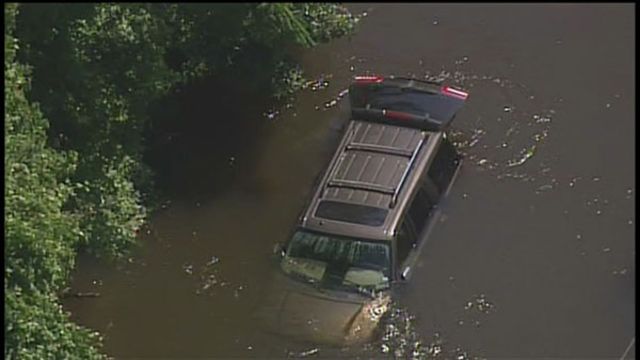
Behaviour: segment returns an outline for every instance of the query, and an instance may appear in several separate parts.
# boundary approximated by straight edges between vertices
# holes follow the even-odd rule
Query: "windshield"
[[[281,265],[284,272],[325,288],[343,289],[360,292],[364,290],[369,292],[386,289],[389,285],[390,271],[390,250],[389,245],[382,242],[366,241],[343,237],[298,230],[293,236]]]

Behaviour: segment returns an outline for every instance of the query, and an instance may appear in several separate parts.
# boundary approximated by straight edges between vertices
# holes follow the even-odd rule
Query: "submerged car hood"
[[[290,283],[284,286],[273,286],[269,292],[266,300],[258,313],[262,323],[267,326],[269,331],[297,340],[336,345],[344,345],[362,342],[367,340],[372,336],[382,314],[386,311],[389,301],[388,295],[372,299],[349,295],[341,296],[324,292],[306,284],[295,284],[294,280],[279,280]]]

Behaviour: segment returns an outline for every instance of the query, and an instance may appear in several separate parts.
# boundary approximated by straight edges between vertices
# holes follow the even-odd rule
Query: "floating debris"
[[[426,355],[436,357],[443,352],[443,342],[438,333],[434,333],[434,339],[426,348]]]
[[[243,286],[239,286],[239,287],[235,289],[233,294],[234,298],[239,298],[240,294],[240,292],[244,290],[244,287]]]
[[[413,322],[415,318],[409,314],[407,310],[391,304],[390,309],[384,318],[381,329],[383,330],[380,340],[381,342],[378,349],[384,354],[393,354],[393,358],[422,358],[426,355],[423,347],[423,343],[415,329]],[[364,356],[366,358],[379,357],[377,356]]]
[[[330,81],[326,80],[332,77],[331,75],[327,75],[327,76],[322,75],[319,79],[309,81],[303,85],[303,89],[307,89],[307,88],[314,92],[319,90],[323,90],[329,86],[329,82]]]
[[[486,134],[486,131],[482,129],[474,129],[470,140],[471,140],[467,146],[469,148],[471,148],[475,146],[483,136],[484,135]]]
[[[275,110],[270,110],[262,114],[268,119],[271,120],[277,119],[275,118],[279,115],[279,111]]]
[[[486,299],[484,294],[479,294],[481,295],[476,296],[474,300],[470,301],[467,302],[464,308],[465,310],[469,310],[474,308],[481,312],[486,314],[490,313],[493,309],[494,308],[494,304],[490,302]]]
[[[539,192],[543,192],[548,190],[553,189],[553,185],[547,184],[539,187],[536,192],[539,193]]]
[[[456,350],[456,352],[457,354],[455,358],[457,360],[468,360],[470,359],[467,354],[466,352],[462,352],[458,347]]]
[[[318,353],[319,351],[319,349],[318,348],[314,348],[309,350],[301,352],[299,355],[300,357],[304,357],[313,355]]]
[[[533,139],[537,142],[539,142],[543,140],[543,139],[547,137],[548,133],[546,130],[544,130],[540,133],[537,133],[533,135]]]
[[[535,121],[535,123],[547,123],[551,122],[551,117],[537,115],[537,114],[533,116],[533,118]]]
[[[324,103],[324,107],[326,108],[330,108],[335,106],[338,102],[338,101],[334,99]]]
[[[210,260],[206,263],[206,266],[210,266],[215,264],[219,262],[221,260],[218,257],[214,256],[212,256]]]
[[[572,179],[571,179],[569,183],[570,188],[571,187],[574,187],[576,182],[576,181],[581,179],[581,177],[576,177]]]
[[[509,167],[511,167],[518,166],[523,164],[535,154],[536,146],[537,145],[533,145],[533,146],[525,151],[523,155],[520,159],[516,161],[510,159],[507,165]]]
[[[212,286],[217,284],[218,282],[217,278],[216,278],[215,274],[210,274],[210,275],[206,277],[203,285],[201,289],[203,290],[207,290],[208,289]]]
[[[626,268],[624,268],[620,270],[618,271],[619,270],[612,271],[613,275],[617,275],[622,276],[626,275],[628,271]]]
[[[188,274],[188,275],[192,275],[193,273],[193,265],[189,264],[184,264],[183,267],[184,272]]]
[[[337,97],[339,98],[343,98],[345,96],[349,93],[349,89],[345,89],[341,91],[340,91]]]

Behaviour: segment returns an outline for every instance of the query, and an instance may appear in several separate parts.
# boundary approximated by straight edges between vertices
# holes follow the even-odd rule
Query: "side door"
[[[409,217],[415,229],[417,240],[415,246],[419,245],[423,238],[423,236],[426,231],[432,211],[436,205],[437,198],[428,190],[427,183],[423,181],[417,193],[411,203],[406,216]]]
[[[404,279],[407,277],[402,275],[404,272],[411,254],[417,243],[417,238],[414,226],[409,217],[405,216],[399,228],[395,238],[395,271],[397,279]]]
[[[407,279],[417,258],[420,249],[431,220],[430,213],[434,207],[434,203],[425,189],[421,186],[410,204],[399,231],[397,239],[398,259],[398,273],[400,279]]]

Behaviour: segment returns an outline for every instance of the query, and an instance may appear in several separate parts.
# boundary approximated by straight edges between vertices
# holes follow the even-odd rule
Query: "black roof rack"
[[[421,148],[425,138],[421,138],[413,153],[407,166],[398,185],[395,190],[390,205],[391,208],[395,207],[398,195],[404,184],[408,174],[411,170],[417,156],[417,155]]]
[[[325,185],[325,189],[332,188],[358,190],[390,196],[388,208],[394,208],[399,194],[412,168],[418,154],[427,135],[415,129],[406,129],[395,126],[390,126],[382,124],[362,122],[359,126],[352,127],[343,148],[339,150],[340,157],[333,167]],[[397,176],[392,177],[385,182],[379,180],[378,176],[384,165],[385,161],[389,163],[396,160],[394,174],[399,174],[399,179],[393,181]],[[402,137],[405,143],[403,147],[393,145],[400,137],[401,132],[405,132]],[[368,137],[371,128],[379,132],[377,139]],[[354,163],[357,159],[360,164],[359,171],[353,171]],[[363,178],[365,172],[370,175],[368,179]],[[360,139],[354,139],[359,131]],[[380,142],[391,142],[391,144],[384,144]],[[393,167],[394,163],[386,165]],[[370,169],[377,166],[377,170]],[[398,159],[405,158],[404,162]],[[395,132],[394,136],[390,132]],[[340,172],[343,176],[338,176]]]

